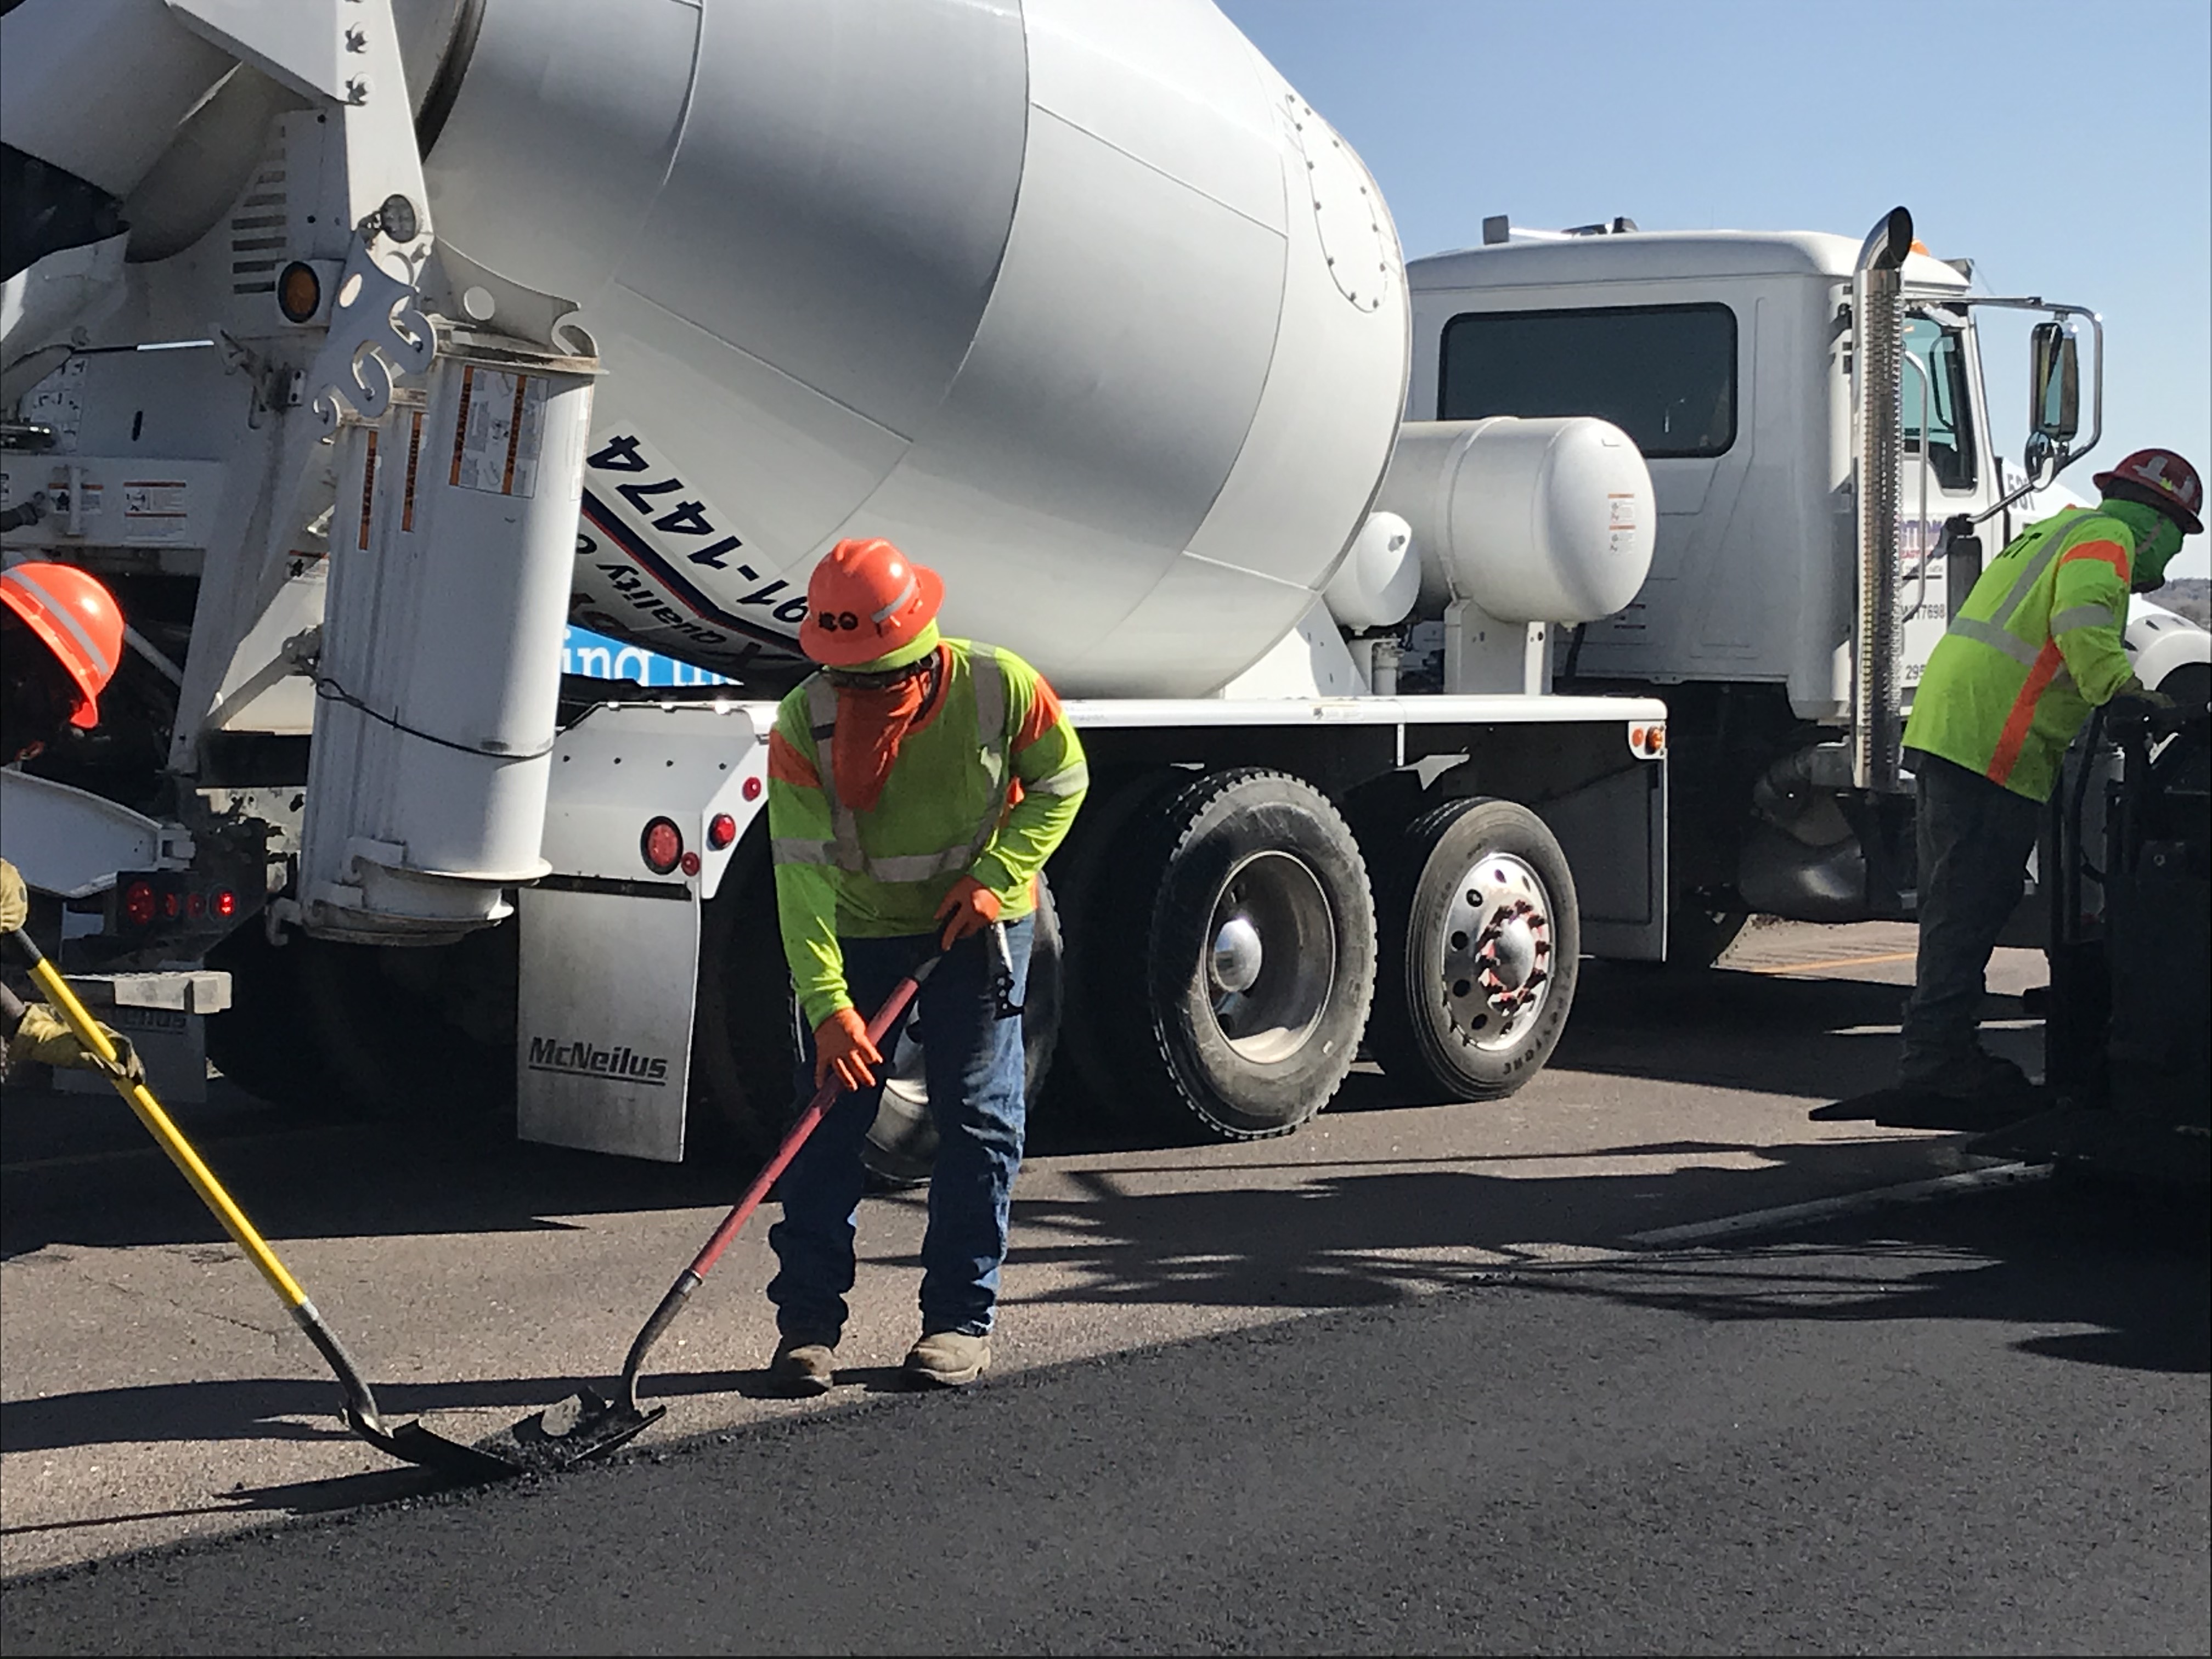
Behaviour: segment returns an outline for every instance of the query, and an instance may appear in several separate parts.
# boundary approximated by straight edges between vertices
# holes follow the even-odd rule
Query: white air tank
[[[1470,601],[1499,621],[1576,623],[1611,615],[1632,600],[1649,572],[1657,514],[1648,467],[1632,441],[1611,422],[1587,416],[1531,419],[1497,416],[1474,421],[1406,423],[1377,503],[1411,525],[1421,565],[1420,611],[1433,616],[1455,599]]]
[[[1366,516],[1403,407],[1408,330],[1401,252],[1379,191],[1358,159],[1205,0],[797,0],[740,7],[664,0],[487,0],[479,28],[458,32],[441,72],[455,91],[428,154],[427,177],[441,241],[504,277],[574,301],[602,356],[574,590],[580,620],[726,672],[789,654],[812,561],[842,535],[888,535],[947,580],[946,628],[1018,649],[1070,694],[1202,695],[1255,661],[1313,605]]]

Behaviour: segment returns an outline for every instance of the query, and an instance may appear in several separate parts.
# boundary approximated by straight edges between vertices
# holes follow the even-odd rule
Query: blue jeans
[[[1021,1019],[997,1018],[994,951],[987,932],[959,941],[923,984],[907,1017],[920,1018],[930,1110],[940,1139],[929,1190],[921,1300],[922,1331],[986,1334],[992,1328],[1000,1267],[1006,1250],[1012,1189],[1020,1164],[1025,1123],[1024,1055]],[[860,1152],[879,1106],[881,1081],[873,1089],[842,1095],[781,1176],[777,1188],[783,1215],[769,1237],[780,1266],[768,1289],[783,1335],[835,1343],[849,1316],[845,1297],[854,1285],[855,1225],[866,1178]],[[936,935],[840,939],[849,993],[863,1018],[872,1018],[898,980],[933,954]],[[1014,1001],[1024,998],[1034,923],[1026,917],[1005,924],[1015,970]],[[802,1101],[814,1093],[811,1035],[805,1042],[798,1087]],[[887,1060],[894,1053],[899,1026],[878,1044]]]

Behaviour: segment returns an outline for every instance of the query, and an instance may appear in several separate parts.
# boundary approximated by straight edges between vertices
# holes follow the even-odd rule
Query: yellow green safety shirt
[[[839,939],[896,937],[935,933],[937,908],[961,875],[970,875],[1000,898],[1002,918],[1015,919],[1034,909],[1034,880],[1071,825],[1089,782],[1082,745],[1050,686],[1035,669],[1011,651],[971,641],[945,640],[944,678],[933,704],[905,735],[876,805],[862,813],[838,801],[830,746],[836,715],[836,689],[817,673],[782,698],[769,743],[769,815],[776,895],[784,948],[805,1017],[813,1027],[850,1002]]]
[[[2033,800],[2048,799],[2066,750],[2094,708],[2104,704],[2134,677],[2123,645],[2136,535],[2123,519],[2095,509],[2069,508],[2030,527],[1989,565],[1932,653],[1919,684],[1903,741],[1907,747],[1941,757]]]

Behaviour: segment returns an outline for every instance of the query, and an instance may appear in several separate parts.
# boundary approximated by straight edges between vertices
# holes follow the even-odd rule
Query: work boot
[[[1938,1084],[1939,1092],[1999,1106],[2019,1103],[2033,1096],[2036,1086],[2020,1066],[2014,1062],[1978,1048],[1965,1077],[1944,1079]]]
[[[1900,1085],[1906,1090],[1936,1095],[1952,1101],[1974,1102],[1995,1107],[2026,1097],[2034,1087],[2019,1065],[1978,1047],[1928,1073],[1905,1079]]]
[[[812,1336],[787,1334],[781,1339],[769,1367],[769,1378],[786,1394],[797,1398],[828,1393],[835,1382],[835,1344]]]
[[[989,1363],[989,1338],[955,1332],[925,1333],[909,1352],[904,1362],[904,1374],[910,1383],[922,1387],[957,1388],[970,1383],[982,1374]]]

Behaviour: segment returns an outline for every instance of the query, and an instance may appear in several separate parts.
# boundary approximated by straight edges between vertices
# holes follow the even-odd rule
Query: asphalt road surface
[[[1024,1172],[996,1374],[967,1395],[904,1395],[891,1370],[912,1334],[919,1200],[895,1194],[865,1206],[860,1324],[845,1345],[847,1387],[806,1406],[765,1398],[764,1228],[741,1238],[658,1353],[645,1390],[673,1409],[622,1462],[481,1492],[448,1492],[342,1434],[334,1389],[274,1301],[120,1114],[78,1097],[10,1099],[0,1159],[0,1644],[9,1651],[1324,1650],[2204,1651],[2208,1626],[2208,1281],[2203,1213],[2044,1180],[1680,1240],[1671,1230],[1973,1170],[1955,1138],[1805,1121],[1806,1107],[1883,1080],[1910,933],[1863,927],[1759,931],[1721,972],[1677,981],[1593,972],[1559,1063],[1501,1106],[1417,1108],[1367,1077],[1297,1138],[1239,1147],[1093,1148],[1066,1139]],[[191,1115],[213,1161],[374,1376],[387,1410],[471,1438],[613,1370],[635,1326],[727,1202],[732,1177],[518,1148],[466,1130],[298,1124],[226,1099]],[[2032,1060],[2033,1032],[1999,999],[1996,1042]],[[2036,959],[2007,953],[1994,989],[2037,982]]]

